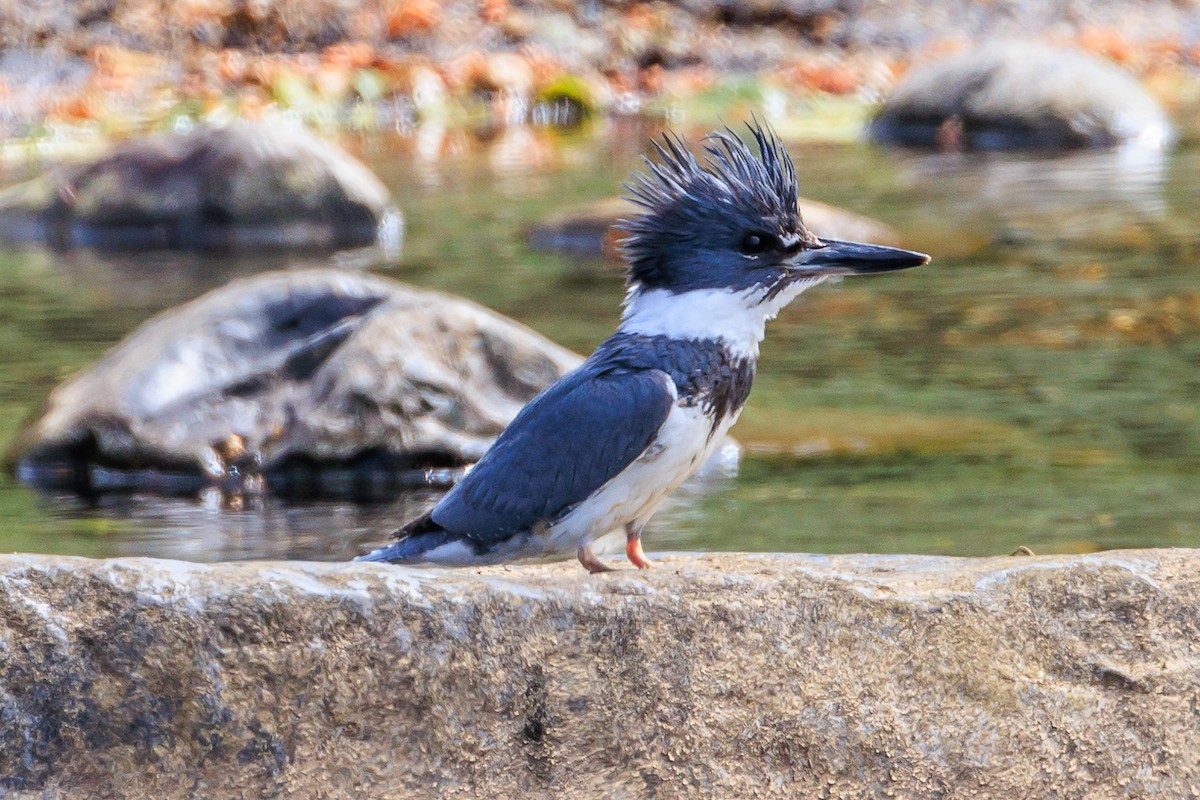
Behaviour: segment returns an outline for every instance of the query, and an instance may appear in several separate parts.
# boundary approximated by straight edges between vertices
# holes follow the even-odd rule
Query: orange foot
[[[627,535],[627,540],[626,551],[628,559],[633,565],[639,569],[649,569],[654,566],[653,562],[647,559],[643,550],[640,536],[641,532],[640,528],[635,529],[628,525],[626,529]]]
[[[594,574],[614,571],[614,569],[600,561],[592,552],[589,545],[581,545],[577,551],[577,557],[580,562],[590,573]]]

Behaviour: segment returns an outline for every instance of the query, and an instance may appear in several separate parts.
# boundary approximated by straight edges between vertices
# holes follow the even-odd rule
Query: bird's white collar
[[[665,336],[677,339],[710,339],[722,341],[734,355],[756,359],[765,331],[765,324],[804,290],[823,281],[822,277],[794,281],[772,297],[765,286],[740,290],[720,289],[701,289],[678,293],[660,289],[632,288],[626,296],[619,332],[652,336]]]

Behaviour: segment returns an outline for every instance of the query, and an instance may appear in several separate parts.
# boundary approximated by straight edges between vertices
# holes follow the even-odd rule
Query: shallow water
[[[918,270],[819,287],[806,294],[770,327],[756,387],[736,434],[748,448],[738,477],[682,499],[650,525],[647,548],[978,554],[1008,553],[1023,544],[1040,553],[1138,546],[1200,546],[1200,289],[1197,285],[1200,156],[1189,146],[1162,158],[1133,152],[1045,158],[920,156],[859,145],[795,145],[803,194],[879,218],[903,232],[905,245],[934,254],[934,263]],[[408,219],[401,257],[372,267],[392,277],[479,300],[582,352],[611,331],[623,291],[618,268],[603,262],[529,250],[523,238],[528,225],[567,206],[614,194],[645,146],[645,131],[602,125],[573,135],[507,131],[486,142],[426,129],[413,139],[350,142],[391,186]],[[277,267],[326,263],[325,256],[276,256],[234,259],[158,254],[125,257],[28,249],[0,253],[0,441],[7,441],[57,381],[88,364],[151,314],[219,285],[232,276]],[[154,555],[203,561],[256,558],[343,559],[360,551],[436,498],[424,492],[381,506],[318,503],[231,510],[206,501],[119,496],[93,506],[74,498],[41,496],[4,476],[0,478],[0,549],[93,555]],[[370,259],[352,255],[337,258],[358,269]]]

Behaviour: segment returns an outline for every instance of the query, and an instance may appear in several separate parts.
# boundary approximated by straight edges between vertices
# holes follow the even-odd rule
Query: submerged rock
[[[1160,148],[1171,140],[1171,126],[1157,102],[1127,72],[1086,52],[1029,43],[1011,42],[971,49],[915,69],[898,84],[868,128],[870,136],[880,142],[953,150],[1059,149],[1109,146],[1129,142]]]
[[[45,556],[0,556],[0,787],[45,796],[225,797],[240,796],[739,797],[1187,797],[1200,778],[1200,735],[1194,708],[1200,669],[1200,551],[1148,549],[1083,556],[968,559],[903,556],[665,556],[658,571],[585,576],[575,564],[463,570],[420,570],[364,564],[259,563],[204,566],[144,559],[104,561]]]
[[[986,455],[1009,455],[1028,451],[1034,446],[1027,432],[1019,427],[963,415],[925,414],[892,411],[882,412],[851,408],[806,408],[799,414],[793,410],[775,411],[755,407],[748,410],[738,423],[738,436],[748,452],[760,458],[812,460],[831,458],[862,457],[885,459],[923,457],[951,454],[968,454],[976,458]]]
[[[475,462],[528,399],[579,362],[579,357],[513,321],[468,301],[371,276],[330,270],[268,273],[237,281],[148,321],[91,368],[53,391],[43,415],[20,436],[10,456],[21,479],[34,485],[90,492],[140,490],[187,494],[211,485],[237,492],[260,490],[262,480],[279,493],[385,494],[410,481],[429,482],[427,470],[458,467]]]
[[[637,212],[637,207],[625,198],[614,197],[600,200],[585,206],[556,215],[530,229],[528,236],[531,246],[539,249],[560,250],[580,255],[614,257],[618,256],[618,243],[623,234],[613,227],[619,220]],[[819,237],[893,245],[901,244],[899,234],[882,222],[814,200],[801,199],[799,203],[806,225]]]
[[[1130,231],[1156,232],[1167,241],[1178,235],[1169,233],[1171,215],[1167,201],[1168,154],[1156,148],[1119,147],[1065,152],[995,152],[964,157],[955,153],[911,153],[896,163],[901,182],[922,199],[922,213],[909,224],[913,237],[937,253],[964,255],[980,248],[1024,246],[1064,248],[1058,256],[1084,253],[1074,242],[1086,242],[1091,249],[1125,248]]]
[[[301,127],[276,121],[258,123],[236,122],[223,126],[200,126],[189,131],[135,139],[116,146],[108,155],[90,162],[60,167],[45,176],[0,192],[0,238],[11,242],[42,241],[59,248],[73,248],[226,250],[239,248],[358,247],[379,242],[391,250],[399,245],[400,213],[390,206],[389,191],[369,169],[332,142],[321,140]]]

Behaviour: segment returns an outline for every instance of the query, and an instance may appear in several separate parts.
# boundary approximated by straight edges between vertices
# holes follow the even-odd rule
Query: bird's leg
[[[651,569],[654,563],[647,559],[643,550],[641,540],[641,534],[643,526],[632,523],[625,525],[627,538],[626,553],[630,562],[639,569]]]
[[[600,561],[592,552],[589,545],[585,544],[579,546],[577,553],[577,557],[581,564],[592,574],[614,571],[614,569]]]

